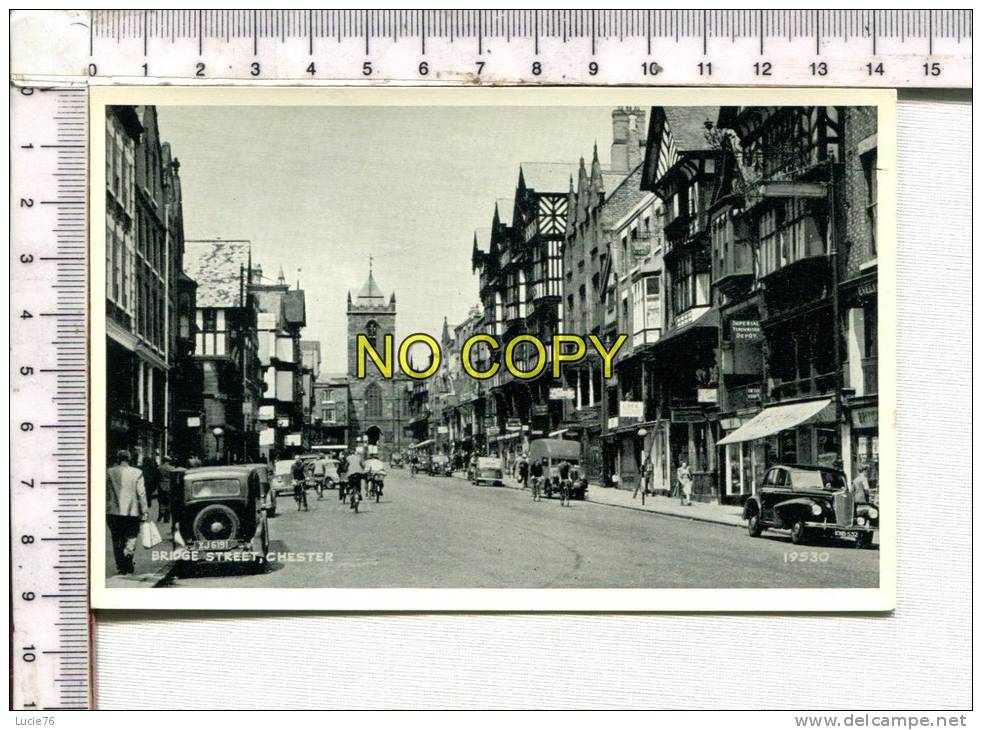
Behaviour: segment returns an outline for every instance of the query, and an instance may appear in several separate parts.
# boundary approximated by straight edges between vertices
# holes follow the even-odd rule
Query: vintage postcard
[[[91,92],[91,589],[95,608],[443,611],[885,611],[894,608],[896,587],[896,122],[893,90],[740,89],[186,88],[95,86]]]

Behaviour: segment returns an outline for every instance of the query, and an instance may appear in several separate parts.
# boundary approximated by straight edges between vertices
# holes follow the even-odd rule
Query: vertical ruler
[[[10,87],[11,214],[10,367],[10,473],[11,704],[11,710],[85,709],[91,705],[90,640],[88,608],[86,302],[87,95],[85,89],[67,90]]]

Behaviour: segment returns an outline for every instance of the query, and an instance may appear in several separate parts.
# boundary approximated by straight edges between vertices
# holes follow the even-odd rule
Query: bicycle
[[[294,485],[294,498],[297,503],[298,512],[302,510],[306,512],[309,511],[305,486],[302,481],[297,481]]]
[[[572,496],[572,480],[568,478],[564,478],[560,480],[559,488],[561,501],[560,502],[560,506],[571,506]]]
[[[359,505],[362,500],[360,481],[360,477],[356,475],[353,479],[349,475],[349,483],[348,492],[350,492],[350,509],[354,510],[357,513],[359,509]]]

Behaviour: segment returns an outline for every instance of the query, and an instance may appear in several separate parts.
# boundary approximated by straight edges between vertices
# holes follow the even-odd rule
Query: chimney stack
[[[618,107],[613,110],[612,115],[613,140],[611,147],[611,170],[625,175],[633,170],[643,161],[643,147],[647,131],[645,111],[640,107]]]

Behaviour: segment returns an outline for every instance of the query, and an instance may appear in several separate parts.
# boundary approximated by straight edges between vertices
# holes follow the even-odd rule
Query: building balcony
[[[855,396],[860,397],[874,395],[878,393],[878,357],[861,358],[859,372],[862,382],[855,382],[856,378],[852,373],[848,363],[845,363],[844,370],[844,380],[843,387],[851,389],[855,392]]]
[[[655,344],[661,339],[662,329],[660,328],[648,328],[633,332],[631,341],[634,348]]]
[[[810,376],[800,379],[783,381],[771,379],[769,383],[768,396],[769,401],[773,402],[810,397],[834,392],[836,388],[836,377],[834,372]]]
[[[751,383],[738,386],[728,387],[721,387],[721,409],[725,411],[734,411],[758,408],[761,406],[761,399],[762,387],[760,383]]]
[[[748,242],[739,242],[733,241],[725,248],[722,260],[718,261],[715,279],[712,284],[723,294],[729,298],[734,298],[747,294],[751,289],[754,279],[753,252]]]

